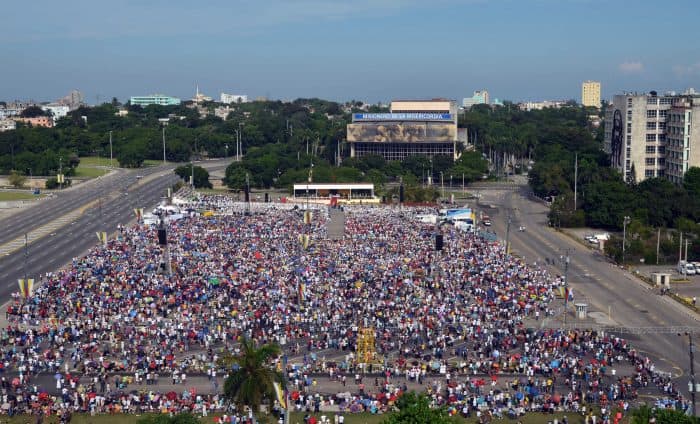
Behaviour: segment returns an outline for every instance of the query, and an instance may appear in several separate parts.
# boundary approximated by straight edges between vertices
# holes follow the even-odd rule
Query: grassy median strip
[[[0,201],[7,201],[30,200],[41,197],[33,194],[31,192],[15,191],[0,191]]]

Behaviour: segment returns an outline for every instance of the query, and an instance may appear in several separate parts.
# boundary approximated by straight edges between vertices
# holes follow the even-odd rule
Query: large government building
[[[368,155],[381,155],[388,161],[405,159],[410,156],[421,155],[431,157],[438,155],[446,155],[456,159],[458,137],[456,100],[434,99],[432,100],[403,100],[391,101],[391,113],[354,113],[352,119],[352,123],[347,125],[347,140],[350,146],[350,157],[360,157]]]

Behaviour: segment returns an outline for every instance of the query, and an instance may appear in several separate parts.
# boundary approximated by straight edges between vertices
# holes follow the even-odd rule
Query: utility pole
[[[250,174],[246,173],[246,191],[248,194],[248,200],[246,203],[246,214],[247,216],[250,215],[250,201],[251,197],[250,186],[249,175]]]
[[[695,381],[694,364],[694,352],[695,348],[692,337],[692,333],[686,331],[685,335],[687,335],[689,340],[689,349],[690,371],[690,377],[689,390],[691,395],[692,405],[692,416],[696,416],[696,393],[697,389]],[[680,332],[678,335],[681,336]]]
[[[566,325],[566,321],[568,312],[568,299],[569,295],[568,286],[568,271],[570,260],[569,250],[567,248],[566,256],[564,259],[565,263],[564,282],[565,293],[564,294],[565,299],[564,300],[564,325]]]
[[[679,260],[678,258],[679,263],[679,265],[682,260],[682,248],[683,234],[681,231],[680,235],[679,244]]]
[[[243,123],[241,122],[239,122],[239,146],[240,144],[239,151],[240,151],[239,156],[239,161],[242,160],[243,151],[242,144],[242,136],[243,134],[242,129]]]
[[[197,138],[195,138],[195,157],[192,158],[191,165],[191,185],[193,190],[195,189],[194,178],[194,160],[196,156],[197,148]]]
[[[239,132],[238,130],[234,130],[236,135],[236,152],[235,161],[237,162],[239,159]]]
[[[659,259],[660,243],[660,226],[657,231],[657,237],[656,256],[656,265],[660,264],[659,263]]]
[[[167,164],[166,163],[166,152],[165,133],[165,126],[163,126],[162,131],[162,135],[163,153],[163,165]]]
[[[623,220],[623,234],[622,255],[622,263],[624,267],[625,260],[626,240],[626,226],[631,222],[631,218],[629,216],[625,216]]]
[[[577,152],[575,155],[575,167],[574,186],[574,211],[578,210],[577,209],[577,175],[578,169]]]
[[[685,246],[685,260],[687,264],[688,258],[688,249],[689,241],[686,237]]]
[[[28,246],[28,233],[25,233],[25,238],[24,236],[25,241],[24,252],[24,276],[25,284],[29,284],[27,282],[27,275],[28,259],[29,255]]]
[[[112,130],[110,130],[109,133],[110,154],[110,169],[113,168],[113,158],[112,139]]]
[[[59,185],[59,189],[62,190],[63,184],[62,165],[62,156],[59,156],[59,174],[60,178]],[[99,163],[99,160],[98,161]]]
[[[444,200],[445,195],[444,186],[444,182],[443,173],[441,170],[440,174],[441,186],[441,195],[442,199],[440,200]]]
[[[462,173],[462,187],[463,195],[467,194],[466,193],[465,188],[465,175],[466,174]]]
[[[505,249],[505,254],[508,255],[510,251],[509,246],[509,238],[510,226],[512,221],[510,211],[507,218],[506,238]]]

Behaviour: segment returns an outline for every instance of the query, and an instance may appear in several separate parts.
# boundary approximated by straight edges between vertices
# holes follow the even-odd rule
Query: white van
[[[687,263],[686,261],[680,261],[678,264],[677,269],[678,273],[686,275],[695,275],[697,270],[696,270],[695,266],[691,263]]]

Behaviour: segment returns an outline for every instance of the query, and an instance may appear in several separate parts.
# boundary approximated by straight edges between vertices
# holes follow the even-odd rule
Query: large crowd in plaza
[[[435,251],[433,225],[420,223],[417,217],[431,209],[357,206],[346,208],[345,238],[338,241],[326,239],[328,212],[325,207],[314,210],[310,225],[304,224],[301,211],[289,204],[239,203],[222,196],[205,196],[190,205],[194,209],[214,212],[167,222],[171,275],[160,272],[163,248],[159,246],[155,227],[137,224],[121,227],[114,237],[58,271],[45,275],[27,300],[17,295],[7,311],[8,326],[1,330],[2,412],[7,414],[44,408],[47,413],[63,410],[93,412],[195,411],[199,413],[221,412],[227,409],[216,380],[227,375],[218,360],[224,350],[236,351],[236,342],[242,335],[263,343],[279,343],[285,352],[292,402],[298,410],[314,410],[334,403],[346,411],[385,412],[400,393],[420,382],[437,405],[447,405],[454,414],[516,416],[531,410],[585,411],[586,405],[627,407],[641,387],[658,386],[659,396],[671,399],[681,408],[687,404],[667,377],[657,373],[652,362],[621,338],[584,330],[542,329],[541,321],[556,319],[553,303],[563,281],[558,277],[505,252],[502,244],[444,225],[445,248]],[[374,329],[376,354],[366,366],[356,352],[358,334],[363,327]],[[187,386],[187,375],[210,375],[214,394],[199,394]],[[33,383],[39,372],[55,376],[56,386],[51,395]],[[340,393],[318,393],[317,378],[343,385]],[[182,391],[163,393],[156,389],[164,379],[182,384]],[[307,234],[311,241],[305,249],[298,236]]]

